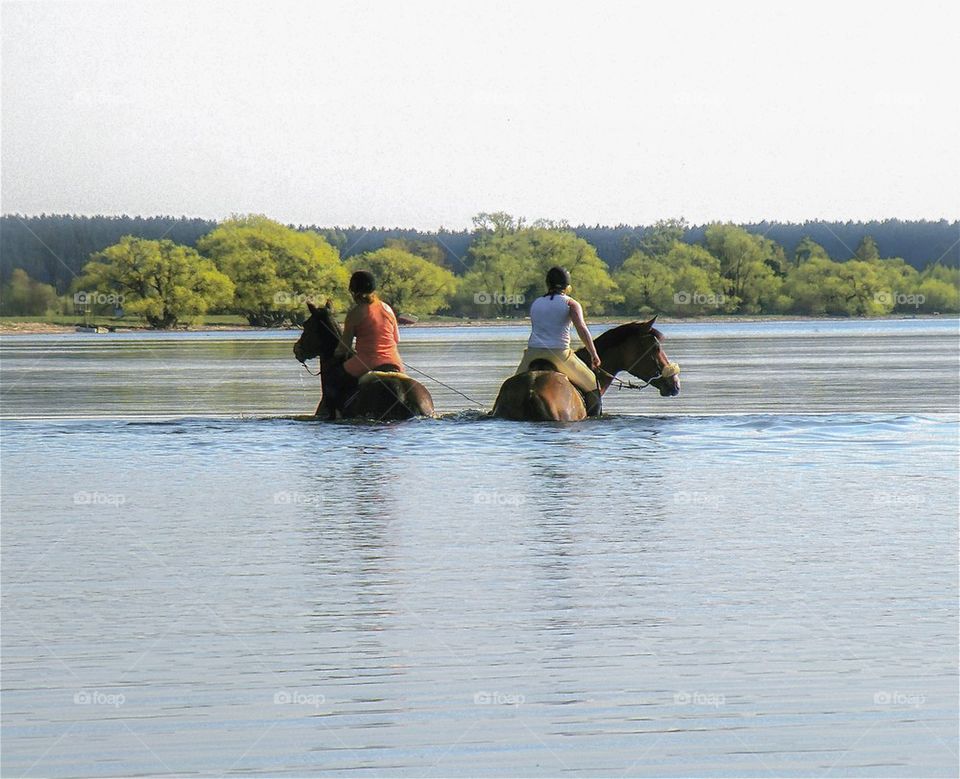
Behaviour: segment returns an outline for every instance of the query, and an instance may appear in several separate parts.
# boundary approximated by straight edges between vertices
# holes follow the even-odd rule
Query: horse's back
[[[356,394],[350,405],[350,415],[380,420],[401,420],[419,416],[432,416],[434,412],[433,402],[429,392],[420,382],[405,374],[389,371],[370,371],[362,377]]]
[[[565,375],[553,370],[537,370],[517,374],[507,379],[501,387],[493,412],[496,417],[520,421],[577,421],[586,418],[586,407],[580,394]]]

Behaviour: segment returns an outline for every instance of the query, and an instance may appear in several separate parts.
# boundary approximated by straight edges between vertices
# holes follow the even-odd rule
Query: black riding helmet
[[[558,266],[554,266],[547,271],[546,278],[547,286],[549,290],[563,290],[570,286],[570,274],[566,269]]]
[[[358,270],[352,274],[349,283],[349,291],[354,294],[368,294],[374,292],[376,288],[376,283],[374,275],[370,271],[364,270]]]

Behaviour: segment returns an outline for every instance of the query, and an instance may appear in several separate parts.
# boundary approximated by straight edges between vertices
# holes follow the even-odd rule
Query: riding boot
[[[595,417],[601,415],[602,408],[601,395],[599,390],[591,390],[582,393],[587,412],[588,417]]]

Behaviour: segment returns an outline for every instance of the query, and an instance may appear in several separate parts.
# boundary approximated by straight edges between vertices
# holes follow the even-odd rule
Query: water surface
[[[404,354],[411,364],[470,396],[475,403],[425,379],[444,417],[389,425],[300,421],[317,403],[318,383],[291,359],[293,333],[10,337],[3,342],[3,776],[257,775],[526,776],[783,775],[954,776],[957,754],[957,321],[909,321],[667,325],[666,350],[684,369],[680,398],[624,391],[607,398],[607,418],[569,425],[509,423],[481,417],[519,357],[523,328],[404,329]]]

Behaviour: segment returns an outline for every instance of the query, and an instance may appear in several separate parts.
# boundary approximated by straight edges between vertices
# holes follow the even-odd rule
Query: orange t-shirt
[[[403,370],[403,366],[398,349],[399,331],[396,317],[390,306],[380,300],[363,307],[365,311],[354,327],[355,343],[355,354],[344,363],[344,369],[353,376],[358,377],[364,373],[377,367],[389,363]]]

